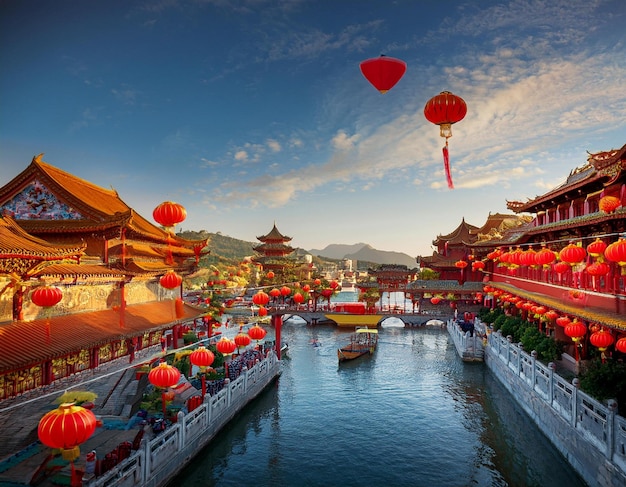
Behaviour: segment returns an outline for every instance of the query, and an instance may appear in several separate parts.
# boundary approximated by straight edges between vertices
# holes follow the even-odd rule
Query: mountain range
[[[331,244],[322,249],[295,249],[299,255],[308,253],[316,257],[337,260],[350,259],[361,263],[384,264],[393,264],[406,265],[409,269],[417,267],[416,259],[404,253],[378,250],[365,243],[359,243],[351,245],[337,244]],[[248,242],[223,235],[219,232],[211,233],[203,230],[199,232],[193,231],[181,231],[178,235],[184,238],[195,239],[208,239],[212,258],[223,258],[241,260],[245,257],[254,255],[253,247],[257,246],[260,242]]]
[[[367,244],[361,243],[351,245],[339,244],[331,244],[322,249],[312,249],[308,251],[311,255],[340,260],[345,259],[370,262],[378,264],[394,264],[405,265],[409,268],[417,267],[416,258],[400,252],[378,250]]]

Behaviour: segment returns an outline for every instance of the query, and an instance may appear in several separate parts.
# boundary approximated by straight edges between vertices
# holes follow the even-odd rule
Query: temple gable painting
[[[39,219],[44,220],[78,220],[83,218],[81,214],[66,204],[62,202],[39,181],[35,179],[18,194],[2,206],[2,213],[11,217],[17,220]]]

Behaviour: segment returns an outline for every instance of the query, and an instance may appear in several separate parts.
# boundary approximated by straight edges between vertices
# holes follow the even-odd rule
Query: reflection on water
[[[372,356],[337,364],[336,348],[346,340],[349,331],[329,326],[310,327],[298,322],[283,326],[283,337],[289,344],[290,359],[283,362],[283,374],[277,382],[235,418],[171,485],[182,486],[238,486],[251,484],[289,486],[372,486],[376,485],[443,486],[584,486],[583,482],[494,379],[483,364],[463,364],[456,354],[445,330],[438,328],[384,328],[380,330],[378,351]]]

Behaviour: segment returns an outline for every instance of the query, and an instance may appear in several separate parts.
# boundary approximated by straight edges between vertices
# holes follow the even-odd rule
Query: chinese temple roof
[[[170,328],[173,323],[197,318],[203,315],[205,311],[185,303],[182,316],[176,317],[174,301],[170,300],[127,306],[122,320],[119,310],[110,309],[101,311],[77,313],[30,321],[15,321],[3,324],[0,328],[0,374],[28,367],[49,360],[115,341],[135,337],[145,333]]]
[[[626,144],[620,149],[589,154],[586,164],[572,171],[564,183],[550,191],[526,202],[512,201],[507,201],[507,207],[516,213],[525,212],[536,212],[542,209],[542,205],[565,198],[565,195],[577,192],[581,195],[600,190],[624,174],[626,167]]]
[[[126,237],[157,242],[165,242],[175,247],[193,247],[199,243],[182,239],[149,222],[126,204],[113,189],[105,189],[55,167],[43,161],[41,155],[34,157],[28,167],[0,189],[0,210],[11,216],[28,232],[36,235],[49,234],[80,234],[97,232],[104,233],[110,238],[120,234],[123,227],[126,232]]]
[[[256,237],[259,241],[264,242],[288,242],[292,240],[292,237],[284,236],[279,232],[275,223],[273,227],[268,234],[264,236]]]
[[[479,228],[473,225],[466,223],[463,217],[462,221],[454,231],[447,235],[440,235],[433,241],[433,245],[438,246],[443,243],[453,244],[468,244],[474,242],[477,238],[477,232]]]
[[[36,270],[53,262],[58,262],[69,259],[78,261],[84,252],[85,245],[52,245],[43,240],[28,234],[11,218],[0,216],[0,273],[16,274],[22,277],[35,274]]]

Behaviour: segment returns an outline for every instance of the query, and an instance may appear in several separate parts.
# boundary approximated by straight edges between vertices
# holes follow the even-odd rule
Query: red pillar
[[[282,315],[278,314],[273,314],[271,318],[273,327],[274,326],[275,330],[276,350],[278,359],[281,360],[281,337],[282,319]]]

